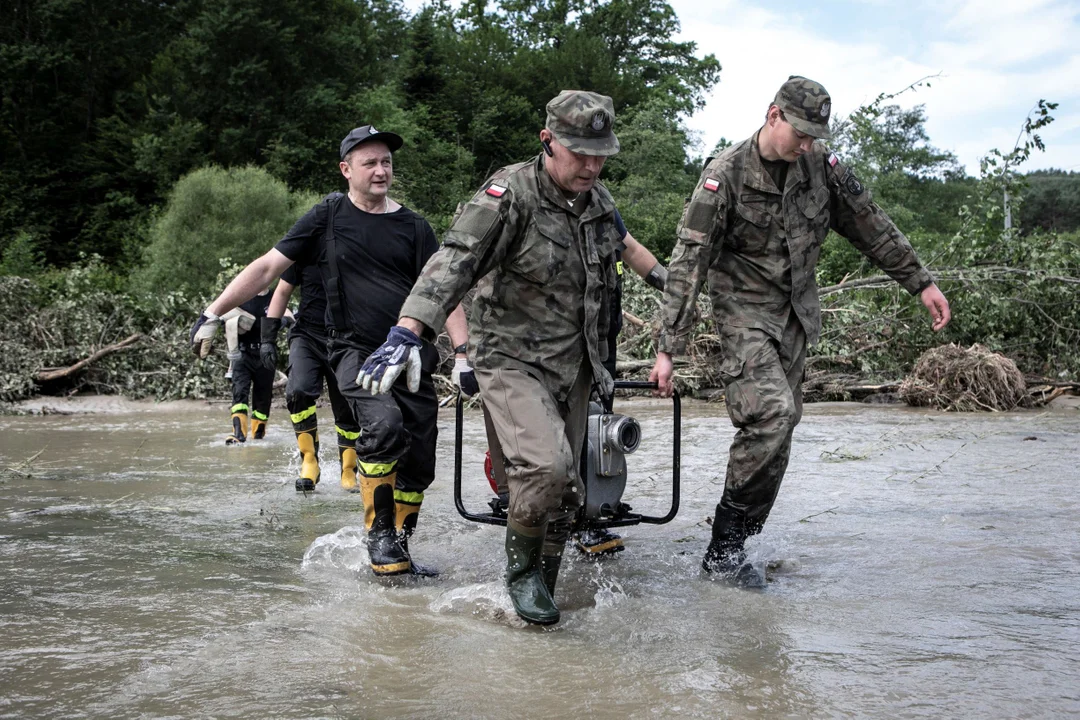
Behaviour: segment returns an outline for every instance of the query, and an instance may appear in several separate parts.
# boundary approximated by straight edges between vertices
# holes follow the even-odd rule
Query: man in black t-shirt
[[[353,417],[347,401],[339,390],[327,351],[328,333],[326,323],[327,304],[320,268],[315,264],[293,264],[282,274],[263,323],[261,352],[264,366],[276,369],[277,359],[277,336],[288,301],[294,289],[299,285],[301,297],[294,324],[289,334],[289,359],[286,401],[301,456],[301,467],[295,486],[297,491],[313,491],[320,478],[318,458],[319,443],[316,401],[321,394],[324,378],[334,417],[341,470],[341,487],[350,492],[360,492],[356,474],[358,466],[355,444],[361,430]]]
[[[264,292],[239,305],[240,309],[254,316],[255,321],[250,329],[239,334],[237,351],[240,356],[232,361],[232,404],[231,408],[232,432],[225,440],[227,445],[245,443],[249,409],[251,413],[250,434],[253,439],[260,439],[264,437],[271,404],[274,375],[274,370],[265,368],[261,362],[259,351],[261,328],[270,300],[269,292]],[[249,395],[252,403],[249,408]]]
[[[274,249],[249,264],[200,317],[189,335],[194,349],[200,353],[216,332],[220,314],[249,298],[294,263],[319,265],[327,298],[328,354],[340,388],[361,430],[355,444],[368,538],[367,547],[373,572],[381,576],[421,570],[409,556],[407,540],[413,532],[424,493],[434,478],[437,402],[431,375],[439,357],[432,346],[425,347],[423,369],[420,378],[403,378],[379,396],[360,388],[356,382],[364,358],[380,346],[397,321],[398,312],[426,261],[438,247],[434,232],[424,219],[388,197],[393,178],[392,155],[404,142],[394,133],[381,133],[370,125],[353,129],[341,143],[339,168],[349,184],[348,195],[330,195],[301,218]],[[446,328],[458,359],[465,359],[468,333],[464,314],[459,306],[447,317]],[[476,388],[470,369],[454,373],[461,384]]]

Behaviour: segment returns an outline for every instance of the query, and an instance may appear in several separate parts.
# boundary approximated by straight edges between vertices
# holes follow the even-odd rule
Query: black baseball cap
[[[403,138],[393,133],[380,131],[370,124],[353,129],[343,140],[340,146],[340,156],[343,161],[349,152],[359,145],[372,140],[377,140],[387,145],[391,152],[398,150],[404,143]]]

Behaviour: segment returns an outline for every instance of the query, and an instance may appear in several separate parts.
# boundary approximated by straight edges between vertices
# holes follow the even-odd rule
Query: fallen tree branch
[[[1050,274],[1045,271],[1005,266],[988,266],[968,268],[942,268],[935,271],[936,279],[940,281],[951,281],[975,278],[985,279],[998,278],[1010,275],[1019,275],[1068,284],[1080,284],[1080,278]],[[838,284],[819,289],[819,298],[847,290],[879,286],[884,287],[895,282],[886,275],[876,275],[869,277],[845,280]]]
[[[105,356],[127,349],[143,338],[142,334],[136,333],[119,342],[100,349],[84,359],[66,368],[51,368],[38,371],[35,376],[35,382],[40,383],[50,382],[68,377],[76,373]]]

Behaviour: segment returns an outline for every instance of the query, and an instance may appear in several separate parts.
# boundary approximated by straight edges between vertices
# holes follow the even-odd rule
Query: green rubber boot
[[[544,542],[545,528],[525,528],[510,520],[507,525],[505,545],[507,556],[506,582],[509,594],[518,615],[527,622],[540,625],[549,625],[559,622],[560,613],[545,582],[541,569],[541,550]]]
[[[541,560],[541,573],[546,587],[550,595],[554,598],[556,584],[562,560],[562,554],[557,555],[542,555]]]

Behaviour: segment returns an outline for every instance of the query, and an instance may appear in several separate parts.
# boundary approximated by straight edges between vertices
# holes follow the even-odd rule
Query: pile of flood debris
[[[920,357],[911,373],[900,385],[899,396],[908,405],[951,411],[1006,411],[1032,405],[1025,378],[1013,360],[978,344],[965,348],[952,344],[930,348]]]

